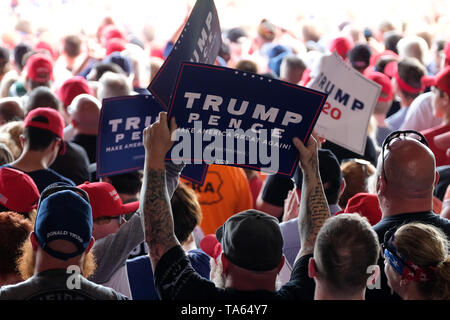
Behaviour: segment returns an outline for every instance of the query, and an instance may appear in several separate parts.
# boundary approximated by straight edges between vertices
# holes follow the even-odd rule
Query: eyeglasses
[[[423,144],[424,145],[428,147],[428,143],[426,139],[421,133],[414,130],[406,130],[402,131],[395,131],[388,135],[383,142],[382,147],[382,169],[384,177],[387,183],[387,178],[385,170],[384,161],[385,163],[385,150],[389,148],[390,145],[394,142],[403,138],[403,139],[410,138],[417,140]]]

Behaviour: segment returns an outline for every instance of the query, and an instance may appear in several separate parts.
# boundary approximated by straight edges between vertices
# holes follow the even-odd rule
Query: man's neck
[[[225,287],[228,288],[232,288],[236,290],[245,291],[263,290],[270,291],[276,291],[276,287],[275,283],[276,279],[264,277],[259,277],[259,280],[252,277],[238,275],[237,277],[229,276],[226,278]]]
[[[400,99],[400,104],[402,108],[407,108],[411,105],[414,100],[414,99],[407,98],[403,96],[401,96]]]
[[[315,291],[314,300],[365,300],[365,290],[364,288],[361,292],[355,293],[357,294],[347,296],[342,293],[341,293],[337,295],[332,294],[331,291],[324,287],[316,280],[316,287]]]
[[[38,251],[36,255],[36,261],[34,269],[34,273],[35,275],[44,271],[56,269],[61,269],[66,270],[70,267],[75,265],[81,268],[82,263],[81,262],[80,256],[75,257],[67,260],[61,260],[54,258],[42,251]]]
[[[15,161],[11,163],[11,167],[12,166],[25,172],[30,172],[38,170],[43,170],[48,169],[49,165],[47,158],[40,152],[34,151],[27,151],[23,152],[21,156]]]
[[[425,212],[433,210],[433,203],[432,198],[401,198],[397,197],[397,198],[389,200],[385,199],[380,201],[380,205],[382,213],[382,218],[393,216],[409,213],[420,212]]]

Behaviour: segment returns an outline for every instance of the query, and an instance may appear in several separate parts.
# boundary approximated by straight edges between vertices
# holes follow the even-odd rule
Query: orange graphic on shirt
[[[200,186],[184,179],[180,179],[194,190],[199,197],[199,202],[202,209],[202,221],[200,226],[205,235],[213,233],[231,216],[236,213],[252,208],[252,197],[248,181],[244,170],[236,167],[220,165],[210,165],[208,171],[204,184]]]

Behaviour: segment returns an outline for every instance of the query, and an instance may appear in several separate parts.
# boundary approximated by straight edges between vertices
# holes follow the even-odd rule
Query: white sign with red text
[[[381,86],[367,78],[361,73],[354,69],[349,65],[335,52],[332,54],[322,56],[311,70],[311,79],[307,86],[312,89],[328,93],[328,97],[321,114],[314,129],[319,135],[336,144],[362,155],[364,154],[367,136],[367,130],[371,116],[381,90]]]

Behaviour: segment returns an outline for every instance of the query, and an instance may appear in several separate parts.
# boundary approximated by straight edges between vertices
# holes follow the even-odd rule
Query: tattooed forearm
[[[300,207],[299,220],[299,230],[301,241],[301,248],[298,257],[308,254],[312,254],[314,250],[314,247],[317,235],[319,232],[326,219],[330,217],[329,207],[325,196],[319,174],[316,166],[313,166],[314,170],[310,170],[311,173],[304,174]]]
[[[143,209],[145,224],[145,238],[150,250],[150,256],[153,268],[155,268],[159,260],[166,251],[179,243],[174,235],[174,228],[170,202],[166,187],[165,169],[150,169],[146,171],[143,188],[144,194],[144,204]]]

